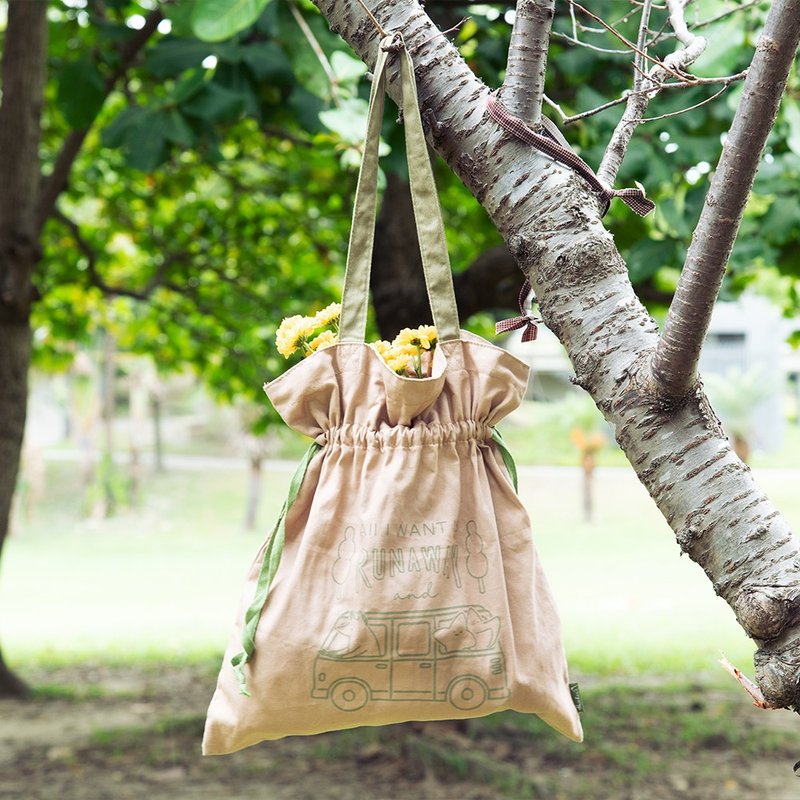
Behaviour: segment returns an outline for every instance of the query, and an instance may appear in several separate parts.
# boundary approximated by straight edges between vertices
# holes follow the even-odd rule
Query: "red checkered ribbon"
[[[566,141],[552,122],[545,117],[541,118],[542,125],[540,133],[535,132],[520,119],[510,114],[494,97],[490,95],[487,106],[488,113],[500,126],[520,140],[531,145],[551,158],[579,173],[596,193],[605,201],[603,216],[607,212],[612,198],[618,197],[638,215],[644,216],[655,208],[655,204],[646,198],[644,190],[640,185],[637,189],[630,188],[618,190],[605,186],[587,163],[571,150],[561,144],[559,138],[566,146]]]
[[[519,297],[519,304],[521,315],[517,317],[505,320],[498,321],[496,324],[496,335],[518,329],[524,328],[522,335],[522,342],[528,342],[537,339],[538,328],[536,323],[541,321],[531,315],[530,311],[527,311],[525,305],[532,288],[528,280],[526,280],[521,289]]]

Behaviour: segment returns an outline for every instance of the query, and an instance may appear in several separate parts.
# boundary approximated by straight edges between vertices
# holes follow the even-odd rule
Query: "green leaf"
[[[322,123],[347,143],[355,144],[364,141],[367,124],[368,105],[366,101],[359,98],[353,98],[342,102],[340,107],[320,112],[319,117]]]
[[[710,27],[703,32],[707,39],[707,47],[693,66],[692,72],[703,77],[731,74],[737,70],[741,58],[745,34],[745,29],[738,17],[734,15]]]
[[[136,125],[138,120],[144,112],[141,108],[133,107],[128,107],[121,111],[102,131],[101,136],[101,140],[104,146],[112,148],[121,147],[125,142],[127,134],[131,127]]]
[[[201,69],[190,73],[175,84],[172,92],[172,96],[175,102],[179,104],[184,103],[200,91],[206,85],[205,75],[207,74]]]
[[[193,30],[191,20],[196,2],[196,0],[179,0],[179,2],[165,3],[161,4],[161,10],[163,14],[172,24],[171,33],[176,36],[189,38],[193,36]]]
[[[256,21],[270,0],[197,0],[191,16],[192,25],[195,35],[202,40],[215,42],[230,38],[237,33],[247,28]]]
[[[284,85],[290,85],[293,81],[293,75],[287,61],[287,56],[279,46],[272,42],[259,42],[241,48],[243,61],[251,71],[256,80],[273,84]]]
[[[175,109],[171,109],[166,112],[164,133],[166,138],[171,142],[184,147],[191,147],[197,142],[197,136],[180,112]]]
[[[628,253],[627,260],[630,278],[633,283],[639,282],[651,277],[663,267],[674,267],[679,266],[677,255],[677,246],[675,242],[670,240],[663,240],[643,239],[635,244]]]
[[[220,64],[217,68],[212,85],[224,87],[240,97],[245,113],[256,118],[260,118],[260,105],[256,89],[250,72],[242,64]]]
[[[95,63],[88,58],[83,58],[66,66],[60,71],[56,104],[69,125],[76,130],[89,127],[94,120],[103,104],[106,95],[105,82]]]
[[[323,130],[319,116],[324,106],[319,97],[311,93],[298,84],[290,93],[287,104],[293,115],[302,128],[311,133],[316,133]]]
[[[784,117],[789,129],[789,135],[787,139],[787,145],[792,152],[796,155],[800,155],[800,105],[792,98],[788,96],[784,97],[783,111]]]
[[[353,57],[342,51],[336,51],[331,55],[330,62],[337,79],[343,83],[352,82],[356,82],[367,72],[367,65],[361,60]]]
[[[144,62],[147,69],[157,77],[164,77],[177,75],[192,67],[199,67],[204,59],[208,56],[214,54],[214,45],[195,39],[184,39],[171,37],[160,40],[153,48],[148,49]]]
[[[162,110],[146,112],[141,115],[136,123],[128,128],[125,142],[128,152],[128,162],[131,167],[148,173],[154,171],[167,157],[167,133],[169,129],[168,114]]]
[[[242,95],[221,86],[213,82],[208,82],[202,90],[183,105],[182,110],[184,114],[202,119],[208,122],[214,122],[234,117],[241,112],[245,101]]]

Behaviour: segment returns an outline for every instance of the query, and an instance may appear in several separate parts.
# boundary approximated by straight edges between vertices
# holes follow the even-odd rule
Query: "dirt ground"
[[[494,800],[500,798],[548,798],[552,800],[664,800],[669,797],[696,800],[798,800],[800,781],[791,768],[800,757],[800,720],[786,712],[763,712],[751,707],[735,686],[709,689],[699,682],[668,685],[584,680],[586,742],[579,746],[566,741],[535,719],[509,713],[463,724],[419,723],[290,739],[260,745],[230,756],[204,759],[198,754],[205,709],[214,684],[215,665],[136,669],[75,667],[36,671],[27,677],[38,687],[33,701],[0,701],[0,797],[12,800],[239,800],[387,800]]]

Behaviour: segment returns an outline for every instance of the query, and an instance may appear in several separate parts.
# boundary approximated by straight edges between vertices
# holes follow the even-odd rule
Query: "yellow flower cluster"
[[[403,328],[391,343],[386,341],[379,341],[372,344],[373,349],[380,355],[392,371],[402,375],[408,375],[412,377],[429,377],[432,363],[432,354],[435,349],[437,341],[436,329],[432,326],[421,326],[415,329]]]
[[[341,312],[341,304],[333,303],[312,316],[294,315],[283,320],[276,333],[277,350],[286,358],[300,349],[306,357],[319,350],[335,345],[338,340],[338,323]],[[433,352],[437,344],[436,329],[432,326],[421,326],[414,329],[403,328],[392,342],[380,340],[370,344],[391,370],[401,375],[421,378],[430,376]]]
[[[295,315],[284,319],[276,332],[276,345],[280,354],[287,358],[298,350],[302,350],[305,356],[336,343],[338,330],[338,322],[341,311],[341,304],[333,303],[312,316]],[[321,328],[325,327],[332,324],[334,330],[324,330],[312,339],[312,335]]]

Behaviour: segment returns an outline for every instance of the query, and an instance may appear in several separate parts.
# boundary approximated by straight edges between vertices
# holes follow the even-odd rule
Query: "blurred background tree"
[[[206,12],[213,4],[183,0],[160,5],[150,0],[66,0],[44,4],[13,0],[2,9],[3,91],[0,179],[12,189],[0,216],[0,282],[14,287],[0,309],[0,373],[9,387],[0,392],[1,443],[4,467],[0,472],[0,547],[7,531],[24,419],[27,338],[33,331],[33,363],[47,370],[66,369],[84,346],[97,349],[107,336],[118,353],[147,354],[160,375],[191,367],[216,397],[229,402],[240,397],[259,405],[260,414],[246,414],[247,426],[258,435],[276,420],[259,387],[289,366],[269,343],[282,316],[320,309],[339,296],[367,93],[363,67],[307,0],[249,4],[260,13],[252,19],[211,19]],[[669,300],[704,194],[704,185],[731,119],[739,88],[734,84],[719,101],[645,125],[628,150],[619,181],[642,181],[659,210],[644,221],[615,206],[606,218],[641,296],[656,313]],[[795,74],[753,193],[725,289],[729,296],[761,281],[765,271],[782,275],[781,302],[788,313],[798,310],[798,262],[791,249],[800,228],[800,201],[794,192],[800,172],[800,111]],[[513,307],[519,281],[517,269],[479,205],[441,164],[436,169],[463,320],[484,333],[499,313]],[[389,111],[384,124],[386,186],[373,281],[376,324],[384,338],[406,323],[398,308],[422,323],[427,313],[408,223],[399,129]],[[617,97],[627,86],[629,61],[609,34],[579,27],[594,49],[576,45],[577,27],[561,7],[556,16],[546,89],[567,117]],[[494,86],[505,68],[512,4],[461,5],[447,1],[428,5],[445,27],[468,9],[470,17],[452,36],[474,70]],[[720,0],[697,9],[712,44],[697,66],[698,75],[732,74],[745,67],[767,4],[748,4],[746,14]],[[615,107],[562,127],[577,152],[596,164],[620,111]],[[661,93],[651,113],[669,115],[709,97],[708,86]],[[634,39],[638,22],[619,16],[617,4],[604,0],[592,8]],[[0,660],[0,692],[21,690]],[[36,84],[45,67],[44,109],[37,120]]]

